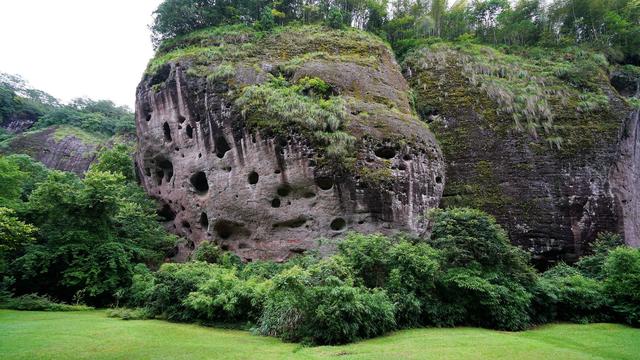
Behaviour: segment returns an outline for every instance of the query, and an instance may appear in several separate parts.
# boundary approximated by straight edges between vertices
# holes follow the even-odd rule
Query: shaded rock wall
[[[441,61],[436,67],[411,60],[405,66],[405,75],[416,92],[419,112],[423,111],[442,147],[446,161],[447,185],[444,190],[442,206],[470,206],[480,208],[492,214],[507,230],[512,241],[532,253],[534,261],[542,267],[558,261],[574,261],[586,251],[599,232],[624,230],[626,241],[630,244],[638,245],[638,175],[637,138],[638,113],[632,114],[616,90],[607,84],[602,85],[604,94],[609,98],[609,109],[588,113],[577,112],[569,94],[568,103],[550,103],[555,116],[554,122],[564,141],[558,148],[543,139],[515,129],[513,119],[500,111],[500,106],[490,99],[480,87],[470,83],[457,59],[462,55],[452,52],[437,54]]]

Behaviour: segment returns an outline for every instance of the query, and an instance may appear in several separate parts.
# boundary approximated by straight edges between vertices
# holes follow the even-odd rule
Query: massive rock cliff
[[[346,230],[390,233],[402,230],[418,234],[428,231],[427,210],[438,206],[444,185],[444,163],[438,146],[428,127],[413,114],[409,99],[409,89],[390,50],[375,37],[354,30],[336,31],[318,27],[287,28],[265,35],[240,26],[202,31],[164,44],[150,64],[137,90],[136,119],[139,143],[136,161],[144,188],[163,204],[160,214],[173,231],[188,238],[188,242],[180,246],[177,259],[184,259],[201,243],[210,241],[236,253],[246,260],[261,259],[283,260],[292,255],[310,249],[329,251]]]
[[[639,233],[638,217],[640,181],[638,175],[638,111],[633,112],[609,81],[605,58],[587,52],[507,54],[485,47],[468,44],[464,46],[437,45],[425,48],[409,56],[404,64],[404,72],[416,93],[417,111],[430,125],[442,147],[446,162],[447,184],[444,191],[442,206],[461,205],[481,208],[494,215],[507,230],[512,241],[533,254],[534,259],[542,265],[558,260],[572,261],[589,249],[588,245],[601,231],[622,231],[628,244],[638,245]],[[617,79],[618,83],[629,85],[624,79]]]

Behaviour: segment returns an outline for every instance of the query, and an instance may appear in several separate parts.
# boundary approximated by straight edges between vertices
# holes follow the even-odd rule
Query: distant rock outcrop
[[[82,176],[96,158],[98,151],[104,146],[105,140],[99,138],[80,129],[68,126],[52,126],[46,128],[22,133],[10,140],[0,148],[1,153],[18,153],[30,155],[34,159],[43,163],[48,168],[72,172]]]
[[[388,233],[404,230],[418,235],[428,231],[427,211],[438,206],[444,185],[444,164],[440,150],[431,132],[414,114],[410,103],[408,86],[389,48],[376,38],[356,30],[336,31],[318,27],[289,28],[264,36],[236,27],[201,32],[164,45],[152,62],[137,90],[136,117],[139,144],[136,160],[145,190],[164,204],[159,213],[173,231],[190,239],[181,246],[176,259],[184,259],[201,243],[211,241],[249,261],[256,259],[282,260],[309,249],[330,250],[336,239],[349,230]],[[297,117],[299,107],[310,110]],[[272,91],[279,96],[268,98]]]

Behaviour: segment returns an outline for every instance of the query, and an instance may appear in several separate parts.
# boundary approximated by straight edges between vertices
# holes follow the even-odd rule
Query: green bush
[[[576,264],[576,266],[584,276],[602,281],[606,276],[604,270],[604,266],[610,251],[624,244],[622,237],[618,234],[607,232],[599,234],[594,242],[590,246],[592,254],[591,255],[582,257]]]
[[[431,324],[435,322],[428,314],[432,312],[434,307],[439,306],[439,302],[435,297],[435,280],[440,266],[438,252],[424,243],[413,244],[403,239],[396,241],[379,234],[365,235],[351,232],[339,245],[340,254],[343,256],[349,267],[353,269],[357,281],[369,288],[384,288],[396,307],[396,322],[399,327],[407,327]]]
[[[339,344],[380,335],[395,328],[394,307],[384,291],[367,289],[353,285],[350,271],[339,257],[321,261],[306,271],[298,266],[286,270],[273,278],[273,286],[267,294],[264,311],[260,320],[259,332],[265,335],[276,336],[288,341],[301,341],[316,344]]]
[[[199,319],[210,321],[237,322],[246,321],[256,322],[262,311],[263,302],[270,283],[260,279],[252,278],[245,280],[237,277],[237,269],[217,268],[208,279],[199,285],[196,291],[189,293],[183,302],[186,307],[194,311]]]
[[[183,264],[169,263],[163,264],[160,268],[154,275],[153,281],[145,277],[135,278],[133,286],[137,287],[137,294],[146,294],[145,304],[151,314],[174,321],[192,321],[198,318],[199,313],[191,307],[184,304],[184,300],[188,297],[191,292],[195,292],[200,285],[216,275],[221,266],[202,262],[189,262]]]
[[[531,291],[535,283],[536,274],[529,263],[526,253],[510,244],[504,230],[496,223],[494,218],[479,210],[464,208],[452,208],[445,210],[436,210],[431,215],[434,225],[429,243],[436,249],[440,251],[442,271],[436,281],[437,293],[442,303],[432,315],[432,322],[438,324],[465,324],[509,330],[520,330],[530,326],[529,308],[532,296]]]
[[[29,294],[11,298],[0,304],[0,308],[17,310],[40,311],[78,311],[91,310],[94,308],[83,305],[71,305],[55,302],[45,295],[32,294]]]
[[[536,322],[540,323],[561,320],[582,323],[607,320],[607,301],[602,284],[596,280],[583,276],[576,268],[563,264],[559,264],[544,273],[539,279],[534,292],[535,294],[534,305]]]
[[[619,247],[610,252],[604,266],[604,271],[606,275],[604,286],[606,293],[611,297],[613,309],[618,318],[627,323],[634,326],[640,326],[640,250],[626,247]]]
[[[149,319],[153,318],[153,316],[148,309],[144,308],[116,308],[112,309],[108,309],[106,313],[108,317],[119,318],[123,320],[142,320]]]

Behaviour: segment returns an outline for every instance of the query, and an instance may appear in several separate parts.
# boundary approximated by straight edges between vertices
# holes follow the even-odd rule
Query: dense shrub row
[[[618,236],[605,235],[594,245],[594,255],[585,258],[574,267],[561,264],[540,275],[529,264],[527,254],[509,243],[506,234],[493,218],[478,210],[462,208],[435,211],[432,215],[434,223],[432,236],[427,240],[400,236],[349,234],[332,257],[322,259],[309,255],[281,264],[266,262],[242,264],[208,244],[196,254],[198,260],[182,264],[165,264],[154,274],[142,266],[138,267],[126,299],[129,305],[141,308],[138,314],[178,321],[247,324],[258,333],[288,340],[319,344],[345,343],[382,334],[393,329],[420,326],[445,326],[468,325],[507,330],[519,330],[551,321],[618,321],[637,326],[640,305],[640,250],[622,247]]]

